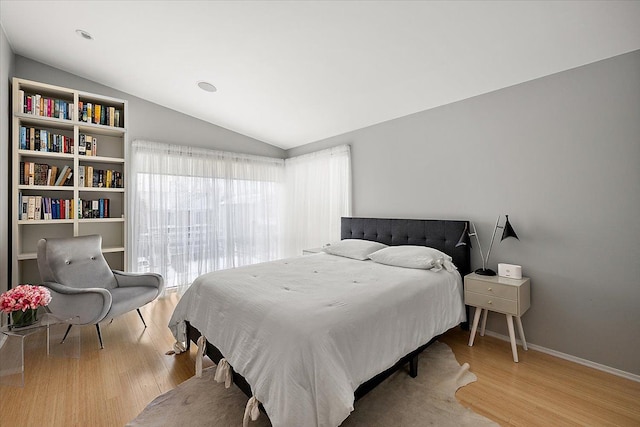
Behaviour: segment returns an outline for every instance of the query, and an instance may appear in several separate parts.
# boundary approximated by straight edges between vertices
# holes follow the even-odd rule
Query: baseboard
[[[636,382],[640,382],[640,375],[634,374],[594,362],[571,355],[530,343],[527,343],[528,348],[579,364],[631,380]],[[485,334],[499,339],[505,341],[510,342],[510,338],[508,336],[496,333],[485,329]],[[521,340],[517,339],[517,343],[520,345],[522,344]]]

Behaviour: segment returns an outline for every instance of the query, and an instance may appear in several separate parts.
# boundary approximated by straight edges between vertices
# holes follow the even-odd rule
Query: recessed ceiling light
[[[198,88],[199,87],[203,90],[209,92],[216,92],[217,90],[217,88],[215,86],[208,82],[204,81],[199,81],[198,83],[197,81]]]
[[[87,40],[93,40],[93,36],[85,30],[77,29],[76,32],[79,36]]]

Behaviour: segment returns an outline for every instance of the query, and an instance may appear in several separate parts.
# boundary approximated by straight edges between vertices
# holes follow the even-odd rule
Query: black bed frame
[[[363,218],[342,217],[341,222],[341,239],[361,239],[374,241],[394,246],[399,245],[412,245],[433,247],[451,256],[462,277],[470,272],[470,245],[458,245],[463,235],[468,229],[468,222],[460,220],[430,220],[408,219]],[[355,400],[358,400],[396,371],[409,364],[409,375],[415,378],[418,373],[418,355],[440,337],[436,336],[399,360],[394,366],[375,376],[358,387],[354,393]],[[252,396],[251,387],[243,377],[232,369],[233,381],[248,397]],[[205,353],[216,365],[224,356],[215,346],[207,341]],[[187,321],[187,350],[192,340],[195,344],[201,333]]]

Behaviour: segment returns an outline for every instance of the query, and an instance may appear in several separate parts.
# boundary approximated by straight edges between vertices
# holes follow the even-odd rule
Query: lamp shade
[[[519,239],[515,231],[509,221],[508,215],[505,215],[506,219],[505,223],[503,227],[503,231],[501,239],[501,241],[507,238],[512,237],[518,240],[520,240]]]

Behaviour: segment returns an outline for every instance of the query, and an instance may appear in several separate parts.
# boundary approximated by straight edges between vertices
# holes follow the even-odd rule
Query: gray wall
[[[0,176],[0,294],[7,289],[9,281],[9,273],[8,269],[10,264],[8,261],[9,239],[9,199],[10,143],[10,125],[9,114],[11,110],[10,107],[11,76],[13,75],[14,61],[14,55],[9,45],[3,28],[0,25],[0,171],[4,171]]]
[[[521,241],[509,239],[494,246],[489,264],[494,268],[499,261],[523,265],[523,273],[532,279],[532,307],[522,318],[528,342],[635,374],[640,373],[640,220],[640,50],[599,62],[324,140],[288,151],[288,157],[343,143],[352,145],[354,216],[470,219],[477,224],[485,251],[498,214],[508,214]],[[507,335],[504,316],[491,314],[487,328]],[[473,248],[475,268],[481,264]]]
[[[128,100],[128,121],[127,127],[129,142],[138,139],[203,147],[219,150],[281,158],[285,157],[285,151],[279,148],[254,139],[144,100],[134,96],[77,76],[21,56],[16,55],[15,76],[36,81]]]

